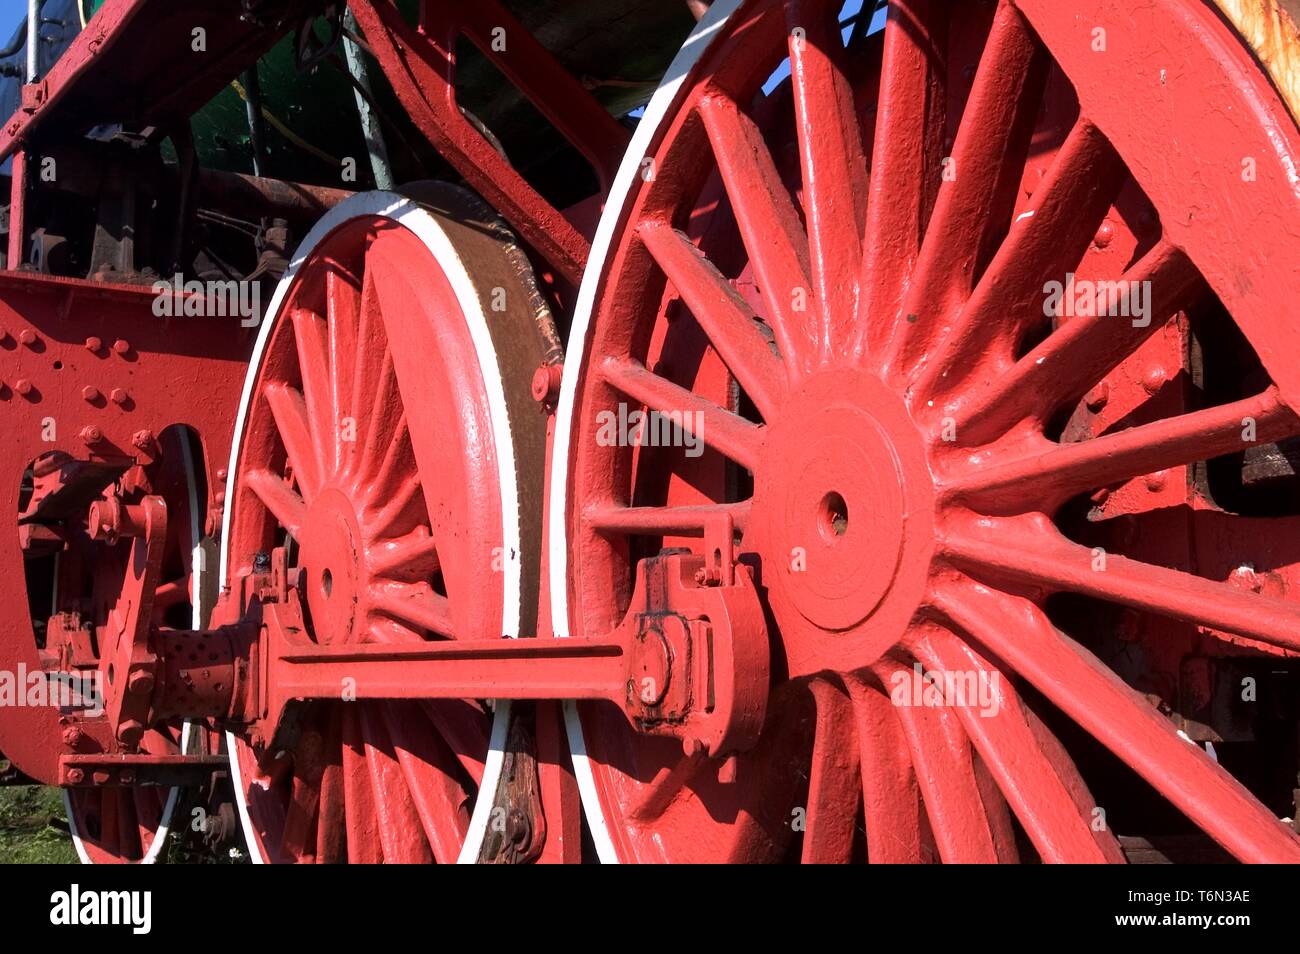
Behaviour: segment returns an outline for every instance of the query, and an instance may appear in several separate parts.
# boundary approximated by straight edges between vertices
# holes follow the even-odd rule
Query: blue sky
[[[6,43],[24,17],[26,10],[26,0],[0,0],[0,44]]]

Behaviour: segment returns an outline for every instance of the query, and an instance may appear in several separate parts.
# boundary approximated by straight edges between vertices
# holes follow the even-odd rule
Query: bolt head
[[[85,776],[83,770],[79,768],[73,768],[68,771],[67,776],[68,782],[73,785],[80,785],[84,780]]]
[[[550,363],[539,366],[534,374],[531,384],[531,394],[538,403],[553,404],[558,397],[560,388],[562,373],[562,366]]]
[[[116,353],[121,355],[128,353],[132,349],[129,341],[122,339],[118,339],[113,342],[112,349]]]
[[[138,744],[142,738],[144,730],[143,724],[136,720],[126,720],[118,727],[117,736],[118,741],[127,746],[134,746]]]
[[[738,770],[738,761],[737,757],[733,755],[726,759],[719,768],[717,777],[719,782],[723,784],[734,784],[737,778]]]
[[[90,445],[99,443],[103,437],[101,430],[97,427],[93,425],[88,425],[79,431],[79,436],[83,443]]]
[[[143,695],[152,692],[155,684],[155,680],[153,675],[147,671],[143,670],[136,670],[129,675],[127,686],[130,693]]]
[[[90,336],[86,338],[84,343],[87,350],[94,352],[100,351],[103,346],[102,340],[96,336]]]
[[[85,401],[93,403],[99,400],[102,396],[98,389],[92,386],[87,386],[82,389],[82,396]]]
[[[110,394],[110,398],[115,404],[122,405],[126,404],[129,399],[129,396],[125,390],[120,388],[114,388]]]
[[[1108,382],[1103,380],[1089,391],[1085,399],[1086,405],[1090,411],[1095,413],[1101,410],[1108,402],[1110,394],[1110,386]]]
[[[33,386],[30,380],[26,379],[19,379],[14,382],[13,388],[15,392],[25,396],[30,394],[33,390]]]

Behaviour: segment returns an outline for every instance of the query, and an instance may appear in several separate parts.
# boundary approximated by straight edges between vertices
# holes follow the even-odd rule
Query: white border
[[[568,549],[566,531],[568,468],[576,402],[576,386],[587,362],[595,297],[618,224],[651,143],[666,118],[686,78],[743,0],[715,0],[677,54],[647,107],[620,166],[598,226],[580,288],[568,344],[557,411],[550,475],[552,492],[549,517],[550,598],[554,636],[569,636],[568,577]],[[620,861],[603,815],[575,702],[566,702],[564,707],[567,733],[581,799],[600,861],[614,864]]]
[[[486,391],[498,467],[498,481],[501,491],[504,591],[502,635],[511,639],[520,636],[522,553],[519,520],[519,484],[512,429],[497,354],[474,282],[457,252],[453,242],[436,217],[414,201],[395,193],[378,191],[360,194],[334,207],[317,222],[299,246],[268,307],[251,358],[240,399],[229,463],[221,542],[220,586],[226,589],[231,515],[235,499],[237,464],[251,396],[275,317],[304,262],[328,234],[351,219],[381,217],[403,226],[421,240],[449,282],[464,313]],[[508,702],[496,702],[490,745],[478,796],[458,863],[475,863],[485,835],[503,763],[511,708]],[[237,755],[239,740],[228,731],[227,745],[239,814],[253,864],[265,864],[248,811]]]

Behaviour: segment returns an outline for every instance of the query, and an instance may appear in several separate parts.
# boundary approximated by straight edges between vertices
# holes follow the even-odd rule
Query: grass
[[[34,786],[0,786],[0,864],[72,864],[78,861],[75,850],[66,829],[62,796],[59,789]]]

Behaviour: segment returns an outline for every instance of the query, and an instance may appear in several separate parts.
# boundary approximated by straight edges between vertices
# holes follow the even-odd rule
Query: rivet
[[[1085,399],[1086,404],[1089,409],[1094,412],[1100,411],[1108,402],[1110,391],[1110,386],[1108,382],[1103,380],[1089,391]]]
[[[1153,395],[1157,393],[1166,381],[1166,374],[1164,369],[1159,367],[1152,367],[1145,373],[1142,383],[1143,387],[1148,393]]]
[[[1103,221],[1094,238],[1094,244],[1099,248],[1103,249],[1109,246],[1113,240],[1115,232],[1114,227],[1109,221]]]
[[[1161,470],[1147,476],[1145,482],[1148,489],[1152,492],[1157,492],[1161,490],[1166,486],[1168,474],[1168,470]]]
[[[31,346],[35,344],[37,340],[37,335],[30,329],[25,329],[19,333],[19,341],[26,346]]]

